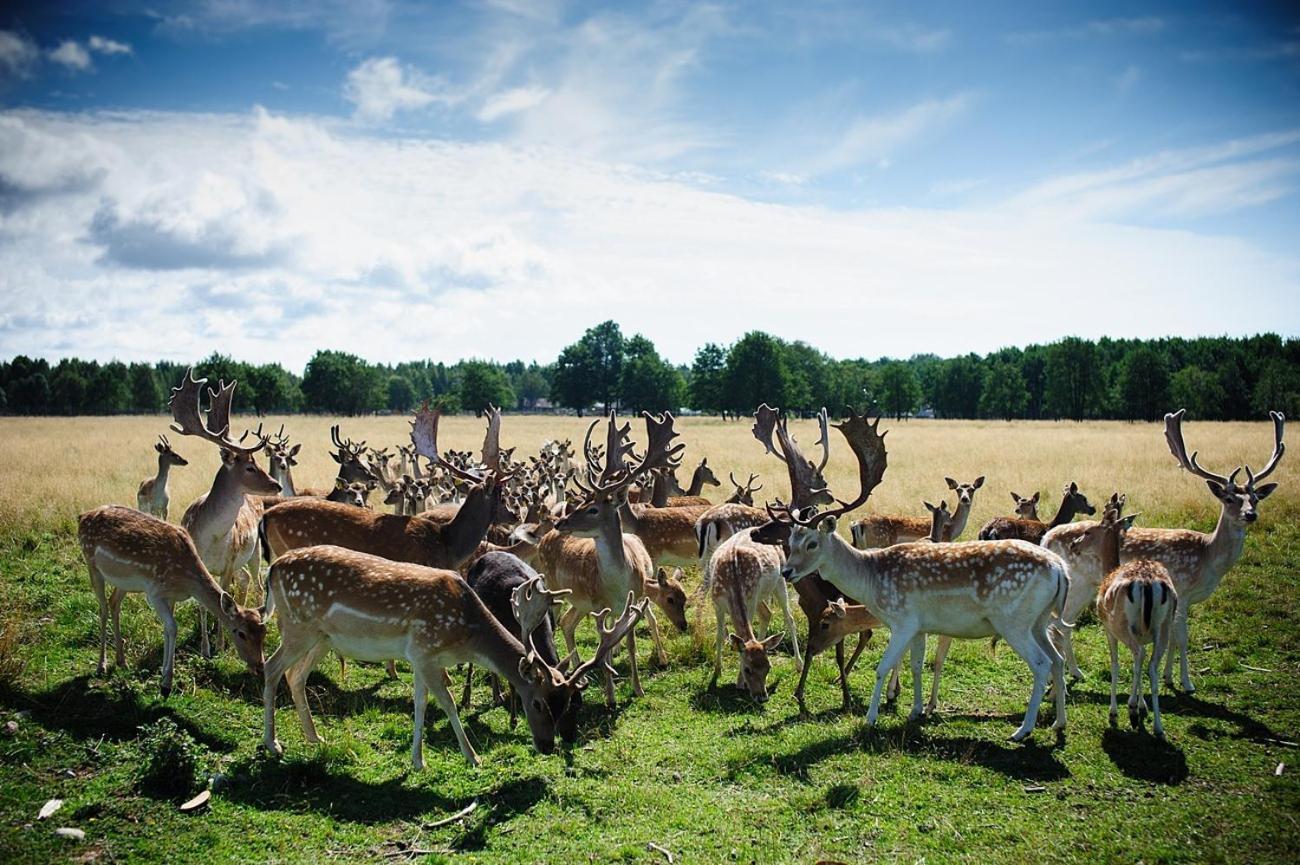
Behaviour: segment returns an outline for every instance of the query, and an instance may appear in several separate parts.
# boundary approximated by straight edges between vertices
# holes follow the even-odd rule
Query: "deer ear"
[[[830,601],[829,608],[837,618],[844,618],[847,614],[847,603],[841,598],[831,602]]]
[[[1140,516],[1140,513],[1134,513],[1124,517],[1120,521],[1120,526],[1123,531],[1127,531],[1131,529],[1137,517]]]
[[[785,634],[779,632],[768,636],[761,642],[765,650],[770,651],[779,646]]]
[[[296,456],[299,452],[302,445],[300,443],[295,445],[289,450],[288,454],[291,458]]]
[[[1254,492],[1258,500],[1262,500],[1266,498],[1279,487],[1277,483],[1269,483],[1255,489]]]
[[[1016,505],[1020,505],[1020,498],[1013,490],[1010,494],[1013,501]]]
[[[944,479],[949,488],[954,490],[958,488],[958,483],[954,479],[950,477],[945,477]]]
[[[238,457],[237,453],[226,448],[221,448],[221,458],[224,465],[229,466],[234,465],[237,461]]]
[[[985,480],[985,476],[980,476],[973,482],[972,486],[975,490],[981,488]]]
[[[662,566],[657,569],[656,580],[661,587],[666,587],[668,583],[668,578],[666,569]]]
[[[1078,489],[1077,482],[1072,481],[1067,488],[1067,492],[1071,494],[1077,493]]]
[[[156,451],[160,453],[164,453],[164,449],[161,443],[155,443],[154,446]]]
[[[738,651],[742,651],[744,647],[744,642],[740,637],[733,633],[729,633],[728,640],[731,646]]]
[[[336,463],[343,464],[343,458],[336,452],[331,452],[330,455]]]
[[[1031,498],[1030,501],[1035,504],[1039,502],[1040,498],[1040,492],[1036,491]]]
[[[1206,479],[1206,484],[1214,496],[1222,501],[1230,499],[1224,486],[1215,481]]]
[[[335,490],[341,490],[346,489],[347,485],[343,478],[335,478]]]
[[[237,605],[230,593],[222,592],[220,596],[220,608],[223,613],[229,616],[233,616],[239,607]]]
[[[936,506],[925,500],[924,504],[928,511],[933,512],[937,510]]]
[[[818,526],[819,530],[824,534],[834,534],[837,527],[837,516],[829,516],[821,521]]]

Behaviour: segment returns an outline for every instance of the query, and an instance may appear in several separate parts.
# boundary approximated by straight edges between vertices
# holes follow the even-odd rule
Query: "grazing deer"
[[[155,476],[142,480],[138,487],[137,504],[139,510],[163,520],[167,520],[170,499],[168,485],[170,467],[175,466],[185,466],[189,463],[175,451],[171,447],[165,436],[159,435],[159,442],[153,446],[158,453],[158,469]]]
[[[1211,473],[1198,464],[1195,451],[1189,456],[1184,443],[1181,425],[1185,409],[1165,416],[1165,440],[1181,468],[1203,479],[1221,506],[1216,528],[1210,534],[1184,529],[1134,528],[1124,534],[1120,548],[1120,560],[1145,559],[1161,562],[1168,571],[1178,596],[1178,608],[1173,620],[1172,637],[1180,660],[1181,688],[1188,693],[1196,691],[1189,675],[1188,624],[1191,607],[1210,598],[1224,576],[1242,555],[1247,527],[1258,519],[1258,504],[1275,491],[1277,483],[1259,484],[1275,470],[1286,449],[1283,440],[1285,417],[1280,411],[1269,413],[1274,425],[1274,450],[1263,470],[1255,475],[1248,466],[1239,466],[1226,476]],[[1073,581],[1096,586],[1102,573],[1096,556],[1070,551],[1064,554]],[[1070,544],[1072,527],[1064,527],[1053,532],[1055,547]],[[1165,655],[1164,682],[1172,688],[1173,651]],[[1067,605],[1067,611],[1080,611],[1088,600],[1081,598]],[[1062,635],[1068,656],[1073,654],[1068,631]],[[1236,479],[1244,468],[1247,483],[1238,486]],[[1071,674],[1081,675],[1075,667]],[[1065,621],[1074,621],[1065,613]]]
[[[576,740],[576,695],[591,671],[604,668],[611,650],[632,628],[645,607],[626,600],[622,614],[611,628],[602,627],[609,610],[597,615],[600,644],[596,654],[567,677],[511,634],[491,613],[458,573],[389,560],[331,545],[292,550],[273,563],[268,581],[270,603],[279,613],[281,643],[265,665],[263,746],[274,755],[284,753],[275,737],[274,700],[280,679],[287,675],[291,693],[307,742],[320,743],[306,699],[305,684],[308,675],[327,649],[358,660],[381,661],[402,658],[410,662],[414,675],[414,726],[411,756],[413,768],[423,769],[422,741],[428,690],[432,693],[447,716],[466,761],[476,766],[482,763],[466,736],[444,677],[446,668],[472,660],[506,679],[521,694],[535,749],[546,755],[553,751],[557,732],[566,743]]]
[[[585,485],[584,499],[572,512],[555,523],[557,528],[539,543],[537,557],[553,588],[572,590],[569,608],[559,622],[571,657],[577,658],[573,633],[586,612],[617,603],[624,597],[649,597],[668,612],[680,629],[686,629],[685,594],[679,583],[666,579],[662,571],[655,575],[652,561],[640,537],[624,533],[620,514],[634,479],[650,470],[673,463],[684,446],[671,444],[676,435],[672,413],[656,416],[644,413],[647,435],[646,452],[634,466],[624,465],[624,457],[632,451],[626,439],[631,424],[619,427],[613,411],[608,418],[608,442],[604,465],[598,476],[588,447],[590,485]],[[634,694],[642,696],[635,646],[635,633],[627,633],[630,669]],[[667,660],[653,612],[647,607],[646,618],[660,663]],[[605,681],[606,702],[614,704],[613,681],[607,670]]]
[[[733,473],[729,472],[729,479],[735,488],[733,494],[727,499],[725,503],[735,503],[754,506],[754,493],[762,489],[763,484],[753,485],[759,475],[751,473],[744,485],[737,481]]]
[[[220,447],[221,463],[210,489],[191,503],[182,516],[181,525],[188,532],[209,572],[215,575],[223,592],[239,591],[235,600],[245,599],[258,577],[259,522],[261,507],[251,496],[278,493],[281,487],[255,462],[254,455],[268,444],[260,437],[256,446],[246,449],[229,438],[230,409],[236,382],[220,383],[217,391],[209,390],[210,405],[205,418],[200,407],[201,390],[207,379],[194,380],[192,368],[186,374],[180,386],[172,391],[169,404],[173,419],[171,429],[176,433],[198,437]],[[205,656],[210,654],[206,608],[201,608],[200,625],[202,650]],[[241,569],[247,574],[247,583],[241,591],[235,581]],[[224,643],[224,631],[218,631],[218,648]]]
[[[470,492],[453,520],[444,524],[418,516],[387,514],[316,499],[295,499],[268,509],[261,523],[270,559],[293,549],[329,543],[395,560],[455,570],[473,555],[487,534],[496,497],[500,491],[491,426],[484,446],[489,470],[484,476],[453,467],[437,453],[437,429],[441,411],[424,409],[417,413],[411,434],[419,454],[471,482]]]
[[[978,536],[980,540],[1001,540],[1018,539],[1039,545],[1047,531],[1070,522],[1078,514],[1094,515],[1097,510],[1079,490],[1076,482],[1072,482],[1064,488],[1061,503],[1051,522],[1045,523],[1035,519],[996,517],[985,524],[981,529]]]
[[[816,571],[850,597],[860,598],[870,612],[891,628],[890,641],[879,664],[867,724],[874,725],[885,680],[910,646],[914,694],[912,719],[922,714],[920,677],[926,633],[964,638],[999,635],[1027,662],[1035,677],[1024,721],[1011,738],[1019,742],[1032,733],[1049,675],[1056,683],[1056,729],[1063,729],[1066,721],[1063,666],[1046,633],[1051,614],[1063,604],[1068,583],[1064,562],[1052,552],[1017,540],[992,543],[910,544],[859,551],[834,532],[837,517],[863,504],[883,477],[887,455],[876,425],[853,413],[839,428],[858,461],[860,489],[858,497],[807,518],[781,505],[771,511],[775,522],[754,532],[755,540],[774,543],[786,535],[789,551],[782,576],[797,583]],[[774,528],[784,523],[784,533]]]
[[[1148,672],[1150,680],[1155,735],[1164,736],[1159,703],[1159,660],[1167,649],[1174,616],[1178,607],[1178,596],[1167,569],[1159,562],[1147,559],[1133,559],[1121,564],[1120,555],[1121,539],[1130,529],[1138,514],[1122,517],[1116,509],[1106,508],[1102,521],[1093,523],[1071,540],[1071,550],[1100,560],[1105,575],[1097,592],[1098,616],[1106,629],[1111,661],[1111,687],[1110,720],[1113,725],[1118,715],[1117,694],[1119,673],[1118,646],[1121,642],[1129,648],[1133,659],[1133,673],[1128,704],[1131,725],[1137,726],[1148,708],[1142,697],[1143,660],[1147,643],[1152,646]]]
[[[163,626],[164,640],[161,692],[165,699],[172,690],[177,633],[174,604],[192,598],[231,633],[236,650],[255,674],[261,674],[265,628],[258,610],[243,608],[213,580],[190,536],[183,530],[155,517],[125,507],[108,505],[85,512],[78,519],[78,540],[99,605],[100,649],[97,674],[103,676],[106,670],[106,619],[111,608],[117,666],[125,665],[120,625],[120,605],[128,592],[142,592]],[[111,596],[105,597],[106,584],[112,587]]]
[[[771,667],[767,652],[780,644],[784,635],[777,633],[760,640],[754,636],[752,624],[758,616],[760,603],[774,598],[780,605],[791,640],[796,666],[802,669],[797,633],[791,611],[787,589],[780,573],[785,559],[778,546],[755,543],[750,536],[752,529],[745,529],[733,535],[720,545],[708,563],[703,589],[712,598],[716,622],[715,658],[710,687],[714,686],[720,676],[724,643],[728,641],[740,656],[737,687],[762,703],[768,699],[766,680]],[[727,635],[726,620],[729,615],[735,632]]]
[[[927,518],[893,515],[869,514],[852,524],[850,528],[853,545],[860,549],[876,548],[922,540],[930,536],[931,520]],[[957,510],[952,514],[951,527],[951,540],[958,538],[964,530],[972,507],[975,493],[984,483],[984,475],[969,484],[961,484],[950,477],[944,477],[948,488],[957,493]]]

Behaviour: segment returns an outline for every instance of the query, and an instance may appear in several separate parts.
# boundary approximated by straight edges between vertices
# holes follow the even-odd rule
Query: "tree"
[[[981,360],[976,355],[966,355],[943,361],[937,369],[933,387],[932,406],[938,416],[948,418],[973,418],[979,415],[979,403],[983,389],[984,370]]]
[[[390,411],[404,413],[410,410],[415,402],[415,393],[410,382],[404,375],[393,375],[388,378],[387,389],[387,406]]]
[[[131,392],[128,368],[122,362],[112,361],[100,367],[89,392],[90,409],[96,414],[107,415],[121,413],[131,409]]]
[[[589,347],[580,343],[575,343],[563,349],[556,363],[550,389],[551,399],[554,404],[574,409],[579,417],[583,417],[583,411],[597,401],[598,395],[592,376],[595,363],[591,356]]]
[[[1227,399],[1216,375],[1196,365],[1189,365],[1179,370],[1170,378],[1170,409],[1186,408],[1189,418],[1200,420],[1209,420],[1223,417],[1223,408]]]
[[[163,401],[162,392],[151,365],[142,363],[132,363],[129,368],[130,389],[131,393],[130,407],[133,411],[152,413],[161,411]]]
[[[552,400],[561,405],[575,409],[580,416],[585,408],[596,402],[601,402],[606,412],[618,403],[625,349],[624,339],[617,324],[610,320],[587,330],[579,341],[564,348],[557,362],[551,390]]]
[[[278,364],[265,364],[257,366],[246,365],[243,374],[250,387],[248,395],[241,392],[241,399],[247,397],[257,414],[262,415],[274,410],[287,411],[295,410],[301,402],[301,391],[298,383],[290,373]]]
[[[1270,411],[1280,411],[1292,418],[1300,413],[1300,377],[1297,367],[1280,359],[1274,359],[1264,365],[1252,396],[1252,409],[1260,415]]]
[[[983,391],[980,398],[980,411],[983,416],[1000,418],[1007,420],[1022,416],[1028,404],[1030,395],[1018,365],[1013,361],[1002,361],[991,364],[985,376]]]
[[[307,364],[301,389],[310,411],[354,415],[374,411],[385,404],[386,394],[385,389],[386,379],[381,377],[380,370],[351,354],[327,350],[317,352]]]
[[[1140,344],[1127,353],[1120,365],[1116,384],[1118,409],[1126,420],[1156,420],[1163,416],[1169,403],[1169,376],[1164,358],[1158,351],[1148,345]]]
[[[915,374],[909,365],[903,362],[890,362],[881,369],[878,381],[879,390],[876,396],[883,411],[898,420],[912,413],[920,402],[921,390]]]
[[[513,405],[515,399],[504,370],[500,367],[481,360],[464,361],[460,366],[460,384],[457,390],[460,406],[465,409],[472,410],[476,417],[481,417],[488,406]]]
[[[762,402],[777,407],[788,404],[791,394],[790,373],[786,367],[783,346],[779,340],[761,331],[750,331],[732,346],[728,354],[724,381],[725,407],[738,415],[751,414]]]
[[[725,413],[728,407],[725,397],[725,380],[727,357],[727,351],[715,343],[707,343],[696,352],[691,371],[691,381],[689,389],[689,407],[700,411]]]
[[[680,374],[660,357],[651,341],[640,335],[636,335],[625,343],[626,356],[623,363],[620,387],[621,401],[625,407],[634,411],[679,411],[683,399],[684,383]]]
[[[536,408],[539,401],[549,393],[549,383],[539,364],[533,363],[519,376],[518,384],[515,388],[516,396],[520,400],[522,408]]]
[[[1095,346],[1092,342],[1075,337],[1069,337],[1047,347],[1044,374],[1044,399],[1046,412],[1053,416],[1078,420],[1099,415],[1104,410],[1102,380]]]

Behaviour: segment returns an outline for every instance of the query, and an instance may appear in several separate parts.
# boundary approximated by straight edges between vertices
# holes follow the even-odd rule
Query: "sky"
[[[317,349],[343,349],[380,362],[471,357],[550,361],[587,327],[611,317],[682,364],[706,341],[725,345],[754,328],[805,341],[837,357],[949,355],[1075,336],[1300,334],[1300,11],[1285,4],[739,2],[608,4],[523,0],[418,4],[395,0],[204,0],[175,3],[100,2],[9,4],[0,13],[0,355],[189,361],[216,351],[299,370]]]

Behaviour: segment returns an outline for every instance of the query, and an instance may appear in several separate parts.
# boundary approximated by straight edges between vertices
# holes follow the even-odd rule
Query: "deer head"
[[[208,379],[195,379],[190,368],[179,387],[173,389],[168,403],[174,420],[170,428],[181,435],[192,435],[215,444],[221,449],[222,473],[248,494],[268,494],[280,492],[280,485],[255,463],[254,455],[267,446],[267,440],[259,438],[257,446],[246,448],[229,438],[229,414],[236,382],[220,383],[217,391],[209,390],[209,408],[205,415],[200,406],[201,389]]]
[[[975,481],[969,484],[961,484],[950,477],[945,477],[945,481],[949,489],[955,491],[957,495],[957,507],[964,505],[968,507],[972,504],[975,493],[982,485],[985,479],[984,476],[979,476]]]
[[[1277,483],[1258,484],[1274,471],[1285,451],[1283,438],[1285,418],[1281,412],[1269,412],[1273,421],[1275,442],[1273,452],[1263,470],[1256,475],[1248,465],[1236,467],[1227,477],[1204,470],[1197,461],[1197,451],[1188,456],[1181,428],[1185,408],[1165,416],[1165,436],[1171,452],[1182,468],[1204,479],[1209,490],[1222,504],[1224,513],[1234,522],[1244,525],[1257,521],[1257,505],[1277,488]],[[1239,486],[1235,481],[1244,468],[1247,483]]]
[[[1015,504],[1015,513],[1018,518],[1034,520],[1038,520],[1037,506],[1040,499],[1040,493],[1036,491],[1032,497],[1023,497],[1013,491],[1010,494],[1012,499]]]
[[[170,466],[188,466],[188,461],[179,455],[170,445],[165,435],[160,435],[159,440],[154,446],[159,455],[161,460]]]

